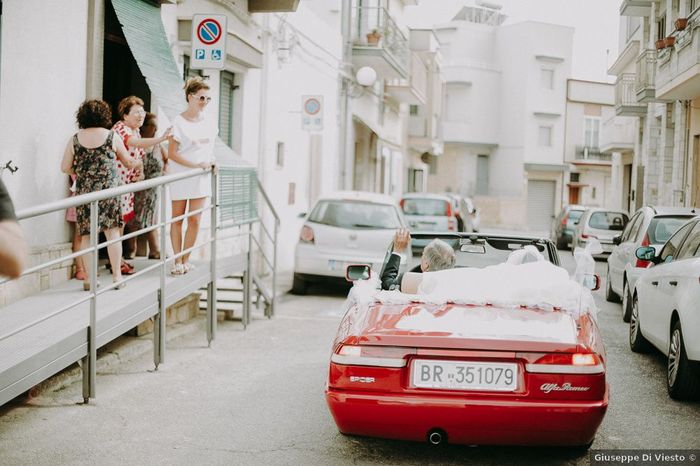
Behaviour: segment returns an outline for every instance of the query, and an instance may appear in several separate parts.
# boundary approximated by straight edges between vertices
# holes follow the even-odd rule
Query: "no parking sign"
[[[227,19],[226,15],[207,15],[199,14],[193,16],[192,23],[192,51],[190,59],[190,69],[221,69],[225,68]]]

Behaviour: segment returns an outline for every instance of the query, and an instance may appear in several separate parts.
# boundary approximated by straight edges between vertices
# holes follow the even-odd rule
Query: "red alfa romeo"
[[[421,302],[415,295],[404,300],[356,299],[351,292],[347,312],[342,320],[333,345],[326,394],[327,403],[339,430],[346,434],[439,443],[477,444],[590,446],[607,410],[609,392],[606,380],[605,351],[593,313],[529,303],[515,305],[457,302]],[[560,264],[556,250],[549,240],[534,240],[530,238],[457,234],[441,236],[456,248],[457,267],[476,267],[503,262],[512,251],[531,244],[536,246],[544,258],[555,265]],[[501,283],[502,288],[512,287],[513,283]]]

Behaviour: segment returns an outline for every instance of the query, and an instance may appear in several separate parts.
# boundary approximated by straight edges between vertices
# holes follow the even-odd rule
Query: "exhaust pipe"
[[[435,445],[439,445],[446,442],[447,436],[445,432],[440,429],[434,429],[428,432],[428,440],[430,444]]]

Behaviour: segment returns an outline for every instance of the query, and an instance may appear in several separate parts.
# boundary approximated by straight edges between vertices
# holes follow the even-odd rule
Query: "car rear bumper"
[[[463,444],[536,445],[586,445],[592,441],[607,409],[608,395],[606,391],[605,399],[597,401],[503,401],[456,399],[449,397],[431,395],[411,396],[326,389],[326,397],[329,408],[340,431],[347,434],[415,441],[425,441],[431,430],[440,429],[447,433],[448,443]]]
[[[332,251],[319,251],[319,249],[310,245],[298,245],[295,254],[295,263],[294,272],[298,274],[309,275],[320,277],[334,277],[344,279],[345,275],[345,267],[350,264],[369,264],[378,273],[381,271],[383,256],[370,256],[358,254],[356,257],[344,250]]]

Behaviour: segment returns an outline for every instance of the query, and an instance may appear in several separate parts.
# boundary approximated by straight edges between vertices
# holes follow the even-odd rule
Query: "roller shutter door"
[[[555,193],[556,182],[552,181],[528,180],[527,220],[529,229],[534,232],[544,232],[549,231],[552,219],[554,215]]]

